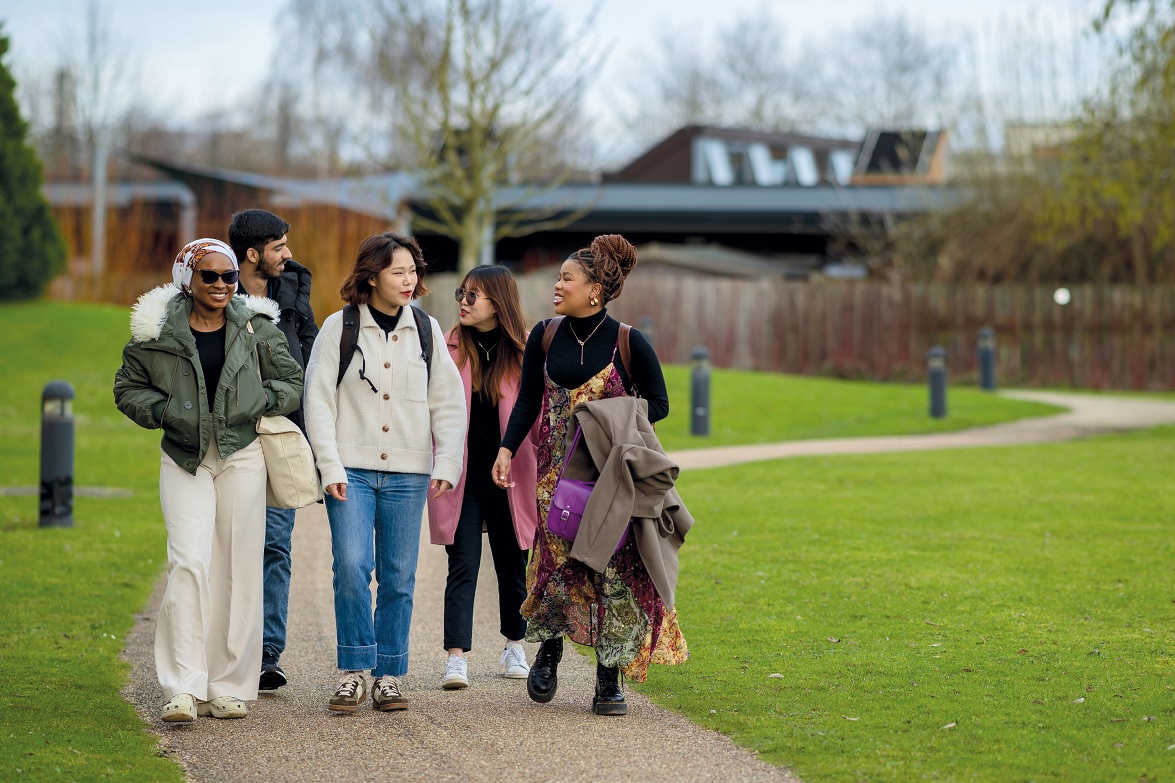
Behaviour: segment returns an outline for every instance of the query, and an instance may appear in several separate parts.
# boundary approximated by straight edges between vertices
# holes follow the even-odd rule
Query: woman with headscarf
[[[214,239],[199,239],[185,245],[173,262],[171,283],[141,295],[131,314],[131,337],[115,376],[114,393],[117,408],[145,429],[162,429],[160,498],[167,534],[167,582],[156,628],[155,663],[164,698],[163,722],[192,722],[200,715],[237,719],[247,715],[246,701],[256,699],[262,640],[262,553],[264,544],[266,468],[255,428],[261,416],[290,413],[298,407],[303,385],[301,368],[289,354],[285,338],[275,324],[279,314],[276,304],[265,297],[234,297],[239,273],[237,258],[227,244]]]
[[[624,366],[619,352],[620,323],[607,313],[606,305],[620,296],[625,279],[637,263],[636,249],[620,235],[602,235],[564,261],[554,288],[554,311],[563,318],[544,352],[543,340],[550,321],[542,321],[532,329],[524,353],[520,393],[493,468],[493,480],[501,487],[511,485],[511,461],[537,416],[540,425],[537,472],[538,527],[527,575],[528,596],[521,610],[527,621],[526,640],[542,643],[528,677],[528,694],[537,702],[549,702],[555,694],[564,638],[596,648],[597,672],[593,711],[602,715],[626,715],[627,706],[618,681],[621,669],[630,679],[645,681],[649,663],[674,664],[684,661],[689,654],[673,608],[665,608],[640,557],[633,535],[617,550],[601,574],[569,556],[572,542],[547,531],[546,520],[554,487],[562,469],[572,409],[581,402],[639,393],[648,403],[648,419],[654,423],[669,414],[668,396],[659,362],[649,342],[635,329],[630,331],[631,376]]]

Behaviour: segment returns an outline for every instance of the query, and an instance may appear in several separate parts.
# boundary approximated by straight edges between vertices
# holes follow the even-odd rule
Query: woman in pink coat
[[[454,490],[429,501],[431,543],[445,545],[449,563],[444,605],[444,646],[448,654],[441,683],[444,690],[469,687],[466,653],[471,649],[474,601],[484,532],[488,537],[499,585],[500,632],[507,640],[500,659],[503,677],[526,680],[530,669],[521,643],[526,625],[518,610],[526,597],[526,565],[537,525],[535,428],[515,455],[517,485],[498,487],[492,478],[492,467],[518,393],[523,352],[527,337],[516,281],[507,268],[490,265],[473,268],[455,291],[460,320],[446,336],[448,349],[462,376],[469,423],[462,476]]]

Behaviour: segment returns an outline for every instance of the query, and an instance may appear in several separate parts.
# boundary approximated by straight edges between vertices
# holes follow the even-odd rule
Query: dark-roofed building
[[[765,133],[691,125],[676,132],[600,183],[571,183],[548,189],[543,185],[515,185],[498,190],[494,199],[506,221],[547,221],[541,231],[497,241],[492,257],[526,271],[559,262],[601,233],[622,233],[635,244],[712,245],[772,260],[793,275],[840,261],[829,249],[853,227],[947,208],[957,203],[959,195],[924,174],[940,172],[945,134],[923,134],[913,178],[865,186],[854,182],[853,173],[888,148],[879,136],[866,150],[859,142],[789,133]],[[176,248],[194,226],[196,235],[223,237],[232,212],[255,206],[273,210],[291,222],[291,245],[296,259],[308,262],[318,278],[315,307],[330,313],[337,305],[336,287],[363,236],[388,228],[413,233],[412,214],[430,214],[411,172],[325,179],[288,178],[139,157],[135,159],[185,187],[195,201],[185,204],[184,226],[176,225]],[[434,272],[457,269],[458,248],[455,240],[421,230],[415,232]],[[160,268],[157,249],[130,266],[147,270]]]
[[[691,125],[680,129],[652,147],[620,170],[604,176],[604,182],[651,183],[688,183],[698,185],[817,186],[823,184],[848,185],[861,145],[861,141],[821,137],[788,132],[763,132],[741,129]]]

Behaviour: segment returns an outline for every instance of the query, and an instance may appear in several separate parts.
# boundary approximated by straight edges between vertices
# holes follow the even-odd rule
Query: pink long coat
[[[511,478],[515,486],[507,490],[509,503],[519,549],[526,550],[532,548],[538,522],[536,497],[537,467],[536,442],[539,425],[537,419],[528,436],[519,447],[512,461]],[[428,498],[428,509],[431,544],[452,545],[460,516],[468,466],[468,445],[463,455],[462,474],[457,485],[438,499]],[[501,431],[505,432],[513,408],[518,396],[518,378],[506,379],[500,394],[498,408]],[[469,365],[461,366],[455,331],[451,330],[446,336],[448,350],[459,369],[465,394],[467,421],[470,412],[472,385]]]

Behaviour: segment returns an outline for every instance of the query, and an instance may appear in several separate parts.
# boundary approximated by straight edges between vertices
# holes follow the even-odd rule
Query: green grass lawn
[[[1171,507],[1171,451],[1165,433],[1033,449],[794,461],[688,475],[682,487],[699,521],[685,551],[679,604],[694,658],[687,666],[657,671],[647,689],[668,704],[801,771],[810,780],[907,779],[936,772],[945,778],[1012,779],[992,774],[999,765],[1071,779],[1137,779],[1175,761],[1171,723],[1171,545],[1160,512]],[[0,485],[37,484],[40,391],[53,378],[67,379],[77,391],[77,484],[130,488],[132,498],[75,499],[74,529],[37,529],[37,498],[0,496],[0,780],[181,780],[120,693],[128,668],[118,659],[125,636],[164,566],[165,536],[157,499],[159,433],[141,430],[113,408],[112,381],[128,331],[125,308],[38,303],[0,306]],[[952,390],[950,419],[940,424],[926,418],[924,389],[732,372],[714,374],[715,437],[691,440],[686,433],[686,370],[667,368],[676,415],[658,429],[669,448],[790,438],[932,431],[1029,415],[1040,407]]]
[[[667,366],[664,370],[671,403],[670,416],[657,427],[658,438],[667,450],[803,439],[944,432],[1059,412],[1054,406],[1008,399],[970,387],[950,387],[948,391],[948,417],[934,420],[928,416],[928,391],[923,384],[877,384],[822,378],[730,370],[714,370],[711,381],[711,435],[707,437],[690,436],[690,395],[689,367]]]
[[[1166,429],[1055,445],[932,453],[791,460],[690,473],[678,483],[698,522],[684,547],[677,606],[693,658],[684,666],[657,668],[641,691],[777,763],[790,765],[804,781],[1170,781],[1175,776],[1175,540],[1170,520],[1175,504],[1175,429]]]
[[[129,336],[127,311],[121,308],[41,303],[0,306],[0,377],[0,484],[33,486],[39,483],[40,391],[48,381],[62,377],[74,386],[77,435],[75,484],[130,488],[134,497],[109,499],[75,498],[73,529],[38,529],[38,498],[0,496],[0,591],[5,607],[0,619],[0,780],[72,780],[181,781],[180,768],[158,755],[155,739],[144,732],[135,710],[118,696],[129,668],[119,658],[125,637],[165,563],[165,536],[157,498],[159,434],[141,430],[114,409],[111,388],[123,345]]]

